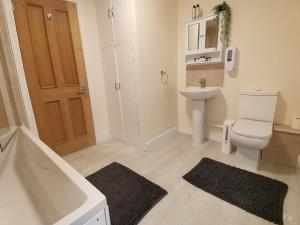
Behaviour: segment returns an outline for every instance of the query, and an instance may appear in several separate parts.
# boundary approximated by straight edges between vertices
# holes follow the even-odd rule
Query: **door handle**
[[[79,95],[83,95],[84,97],[88,97],[89,95],[89,89],[88,85],[84,85],[82,86],[81,86],[79,91],[78,94]]]

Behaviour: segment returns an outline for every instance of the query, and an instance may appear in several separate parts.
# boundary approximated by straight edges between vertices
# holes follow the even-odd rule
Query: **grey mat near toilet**
[[[288,186],[281,182],[237,168],[212,160],[208,158],[203,158],[197,166],[193,168],[190,172],[183,176],[184,179],[195,186],[211,194],[245,210],[253,214],[276,224],[283,225],[283,219],[282,217],[284,200],[288,190]]]
[[[146,214],[150,210],[167,194],[167,191],[124,166],[117,163],[113,163],[86,178],[89,181],[106,196],[108,203],[112,225],[136,225]]]

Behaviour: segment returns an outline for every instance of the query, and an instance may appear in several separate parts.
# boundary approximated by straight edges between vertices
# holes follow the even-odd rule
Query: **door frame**
[[[16,75],[18,82],[20,92],[22,97],[24,109],[29,128],[33,133],[39,137],[39,135],[36,122],[30,97],[28,88],[22,59],[21,52],[18,39],[13,10],[12,2],[10,1],[1,0],[1,5],[3,9],[4,16],[6,21],[5,20],[6,27],[10,41],[10,43],[3,43],[9,45],[12,52],[14,62],[16,71]]]
[[[12,2],[9,0],[1,0],[0,4],[1,4],[3,8],[3,12],[6,20],[5,22],[9,37],[11,43],[7,43],[10,47],[12,51],[13,58],[16,69],[16,73],[17,79],[19,83],[19,87],[24,105],[24,109],[27,119],[29,128],[35,135],[39,137],[39,134],[34,114],[31,100],[25,74],[21,53],[21,50],[19,44],[16,26],[15,25],[15,21]],[[86,36],[82,35],[83,25],[82,15],[80,7],[77,7],[77,11],[79,23],[79,27],[81,35],[83,52],[86,53],[86,47],[83,43],[85,42],[85,37]],[[66,1],[75,3],[78,5],[80,4],[80,0],[64,0]],[[93,112],[93,104],[92,106],[92,114]],[[94,132],[97,132],[94,127]],[[88,73],[86,76],[88,77]],[[94,121],[94,114],[93,119]],[[85,57],[84,60],[85,63]]]

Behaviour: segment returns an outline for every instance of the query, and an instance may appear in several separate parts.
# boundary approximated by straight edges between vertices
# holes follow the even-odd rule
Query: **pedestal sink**
[[[220,94],[220,88],[218,87],[207,87],[203,88],[199,87],[187,87],[187,88],[180,90],[180,93],[187,98],[188,98],[192,99],[193,103],[193,111],[192,115],[193,119],[193,145],[198,146],[205,142],[205,103],[207,99],[213,98]]]

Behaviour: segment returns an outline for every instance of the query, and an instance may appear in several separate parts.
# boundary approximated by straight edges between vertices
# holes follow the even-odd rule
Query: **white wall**
[[[16,113],[13,107],[12,103],[12,99],[10,96],[10,90],[8,85],[7,84],[7,77],[8,75],[6,70],[4,73],[4,69],[3,67],[5,64],[4,51],[3,51],[1,39],[0,40],[0,129],[2,128],[6,128],[10,126],[16,125]]]
[[[157,136],[164,132],[177,126],[177,50],[177,2],[173,0],[135,0],[136,9],[137,37],[137,44],[140,72],[140,79],[142,95],[143,121],[143,138],[144,142]],[[163,85],[160,80],[160,70],[166,71],[169,75],[169,84]]]
[[[78,8],[82,40],[85,60],[87,77],[89,85],[92,108],[96,137],[98,143],[105,140],[109,137],[109,123],[107,111],[105,88],[104,83],[102,66],[101,59],[101,52],[99,34],[98,30],[95,0],[78,0]]]
[[[272,1],[262,0],[245,1],[235,0],[227,0],[233,11],[232,38],[232,45],[238,47],[240,51],[240,61],[237,72],[229,75],[225,73],[225,78],[221,96],[209,102],[207,106],[208,122],[220,124],[227,118],[236,118],[238,114],[238,98],[241,90],[258,89],[279,89],[281,94],[276,117],[276,123],[290,124],[292,115],[300,115],[300,95],[296,94],[299,90],[300,80],[300,44],[299,40],[300,28],[295,21],[300,21],[300,2],[296,0],[276,0]],[[204,14],[208,14],[213,7],[221,1],[214,0],[163,0],[135,0],[137,21],[137,44],[140,63],[140,87],[142,94],[144,142],[176,126],[178,120],[179,126],[191,127],[191,104],[178,94],[178,89],[186,86],[186,70],[184,62],[185,24],[191,17],[191,6],[199,2]],[[104,86],[96,13],[95,0],[78,0],[78,6],[88,81],[89,81],[94,121],[97,137],[108,133],[109,127]],[[160,70],[164,70],[169,73],[169,83],[166,87],[160,83]]]
[[[232,26],[231,45],[239,48],[240,54],[240,61],[236,72],[229,74],[225,73],[224,84],[222,88],[222,95],[215,99],[208,102],[207,109],[207,117],[208,123],[216,123],[221,124],[227,118],[236,118],[238,115],[238,101],[240,91],[261,89],[272,90],[279,90],[281,94],[279,98],[278,107],[276,118],[276,123],[290,124],[292,116],[300,116],[300,97],[299,93],[300,83],[300,44],[299,40],[300,32],[300,27],[298,23],[300,20],[300,1],[296,0],[276,0],[272,1],[262,0],[243,1],[239,0],[227,0],[233,11]],[[178,0],[178,89],[183,88],[186,84],[186,70],[184,62],[185,30],[185,23],[191,19],[191,9],[194,4],[199,3],[205,15],[208,14],[213,7],[222,2],[217,0]],[[179,126],[184,127],[191,127],[191,103],[178,94],[178,104]]]

